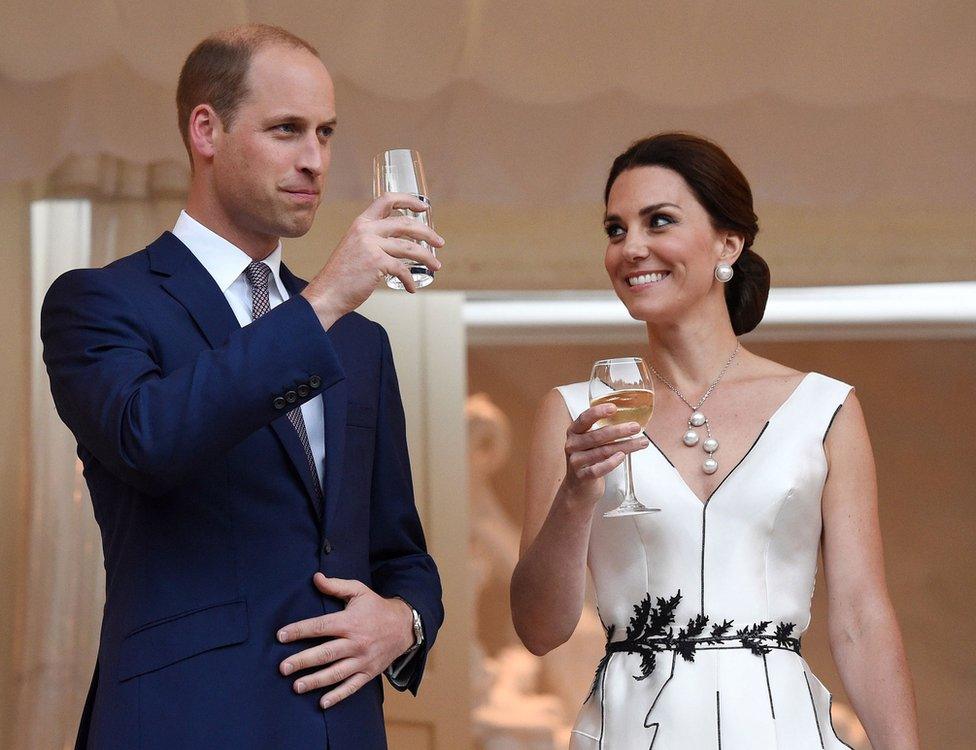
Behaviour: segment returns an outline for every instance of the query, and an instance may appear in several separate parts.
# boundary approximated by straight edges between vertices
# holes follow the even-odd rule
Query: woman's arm
[[[828,619],[830,647],[846,690],[875,750],[916,750],[920,747],[913,688],[900,632],[886,586],[877,504],[877,489],[874,459],[862,411],[856,396],[852,393],[838,413],[826,440],[829,471],[823,497],[823,555],[828,597]]]
[[[641,427],[635,423],[589,430],[597,420],[614,412],[616,407],[608,405],[587,409],[573,422],[560,395],[555,389],[543,399],[536,417],[526,470],[525,512],[519,561],[513,574],[511,586],[511,605],[516,632],[527,648],[536,655],[543,655],[568,640],[578,623],[584,600],[587,549],[594,508],[604,491],[604,476],[621,463],[625,453],[642,449],[650,443],[642,436],[618,444],[611,441],[637,433]]]

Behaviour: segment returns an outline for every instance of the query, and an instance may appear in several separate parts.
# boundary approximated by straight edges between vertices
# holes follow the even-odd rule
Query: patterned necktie
[[[270,311],[269,294],[269,277],[272,270],[266,263],[254,261],[245,270],[245,274],[251,289],[252,299],[252,319],[256,320]],[[300,407],[296,407],[287,413],[287,417],[294,427],[304,451],[308,466],[312,476],[317,499],[321,502],[323,495],[305,424]]]

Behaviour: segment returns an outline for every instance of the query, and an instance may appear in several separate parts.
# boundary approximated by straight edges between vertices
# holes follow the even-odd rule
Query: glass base
[[[639,515],[647,513],[660,512],[661,508],[648,508],[638,501],[625,502],[616,508],[602,514],[604,518],[626,517],[627,516]]]
[[[425,266],[417,265],[411,267],[411,275],[417,290],[426,287],[433,283],[435,277]],[[395,290],[404,290],[405,288],[401,280],[395,276],[387,276],[386,282],[388,287]]]

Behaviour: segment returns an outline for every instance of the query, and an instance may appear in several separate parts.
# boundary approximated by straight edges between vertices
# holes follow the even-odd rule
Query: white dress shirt
[[[172,232],[193,254],[213,278],[224,295],[242,328],[252,322],[252,300],[250,287],[244,272],[253,259],[237,247],[198,222],[182,210]],[[323,482],[325,454],[323,401],[321,394],[300,406],[321,487]],[[271,273],[269,280],[269,305],[272,309],[290,297],[280,277],[282,247],[280,241],[274,251],[262,261],[270,267]]]

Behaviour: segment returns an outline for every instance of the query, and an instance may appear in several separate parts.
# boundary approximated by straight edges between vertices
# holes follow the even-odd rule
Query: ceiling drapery
[[[209,31],[247,20],[278,23],[316,44],[337,81],[340,123],[330,189],[333,198],[361,200],[368,192],[368,157],[379,148],[406,144],[420,149],[428,163],[433,192],[443,201],[534,204],[595,202],[611,157],[634,138],[662,128],[688,128],[719,140],[741,163],[761,198],[793,205],[841,205],[852,202],[972,205],[976,192],[976,77],[971,40],[976,36],[976,5],[893,0],[883,3],[579,2],[513,3],[499,0],[347,1],[218,0],[145,3],[7,0],[0,9],[0,98],[0,181],[47,175],[68,156],[106,154],[145,164],[186,160],[176,129],[173,96],[179,68],[189,49]]]
[[[766,93],[816,105],[854,104],[921,92],[951,100],[972,100],[974,92],[971,70],[974,13],[969,3],[904,0],[860,4],[836,0],[812,4],[769,2],[729,3],[713,0],[679,4],[630,0],[607,3],[567,0],[523,4],[502,0],[422,0],[418,2],[287,0],[172,0],[166,3],[127,3],[109,0],[35,2],[7,0],[2,11],[5,44],[0,49],[0,68],[7,79],[23,82],[48,81],[115,61],[166,90],[172,88],[185,53],[207,32],[243,21],[270,21],[289,28],[318,46],[334,72],[379,97],[426,99],[458,80],[479,84],[498,96],[521,101],[550,104],[573,102],[616,89],[659,104],[701,106]]]

